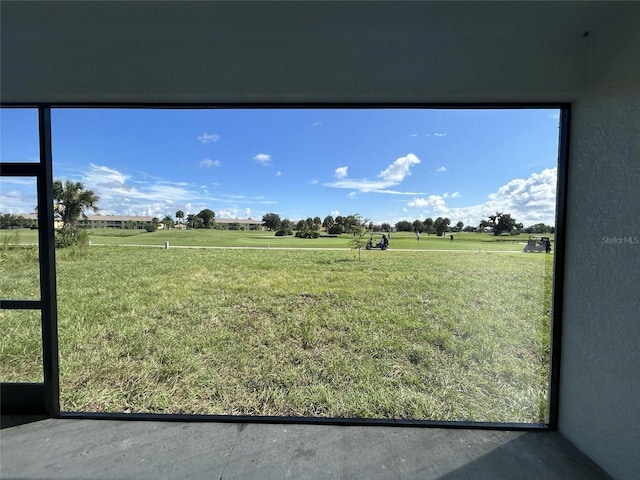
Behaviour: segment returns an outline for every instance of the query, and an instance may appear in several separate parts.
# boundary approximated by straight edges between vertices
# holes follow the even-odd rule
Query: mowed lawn
[[[353,251],[128,248],[120,246],[91,246],[85,254],[58,251],[58,296],[62,409],[68,411],[99,411],[424,419],[521,422],[545,422],[546,408],[552,256],[543,254],[462,252],[363,251],[361,262]],[[27,320],[34,324],[33,312],[2,311],[3,333],[0,376],[3,381],[41,379],[36,328],[31,340],[22,337]],[[4,259],[0,288],[10,287],[14,279],[33,274],[33,260],[18,260]]]
[[[163,247],[167,241],[170,246],[245,247],[250,248],[328,248],[349,249],[348,243],[352,236],[345,234],[333,238],[322,237],[315,239],[302,239],[291,236],[285,237],[276,237],[273,232],[267,231],[186,230],[161,230],[151,233],[140,230],[105,230],[91,230],[91,243],[96,245],[130,244]],[[522,251],[528,238],[527,233],[514,236],[495,236],[484,233],[454,233],[454,238],[452,242],[448,234],[444,237],[422,234],[419,241],[413,232],[393,232],[391,236],[389,249],[443,250]],[[380,238],[380,233],[373,235],[377,242]]]

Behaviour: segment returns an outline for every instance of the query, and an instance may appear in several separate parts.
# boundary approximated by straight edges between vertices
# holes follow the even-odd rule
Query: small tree
[[[63,221],[63,230],[58,232],[58,237],[55,243],[59,246],[70,246],[78,243],[80,239],[77,236],[77,222],[81,215],[86,219],[85,210],[90,209],[97,213],[98,209],[97,204],[99,197],[91,190],[86,190],[84,186],[81,182],[73,182],[67,179],[64,183],[60,180],[56,180],[53,184],[54,214]]]
[[[177,220],[177,223],[180,224],[182,223],[182,219],[184,218],[184,213],[182,210],[178,210],[177,212],[176,210],[175,216]]]
[[[357,249],[358,253],[358,260],[361,261],[361,248],[365,247],[367,243],[366,235],[370,232],[366,227],[369,221],[368,219],[364,219],[358,214],[356,214],[352,216],[353,218],[349,231],[353,236],[353,237],[349,242],[351,249]]]

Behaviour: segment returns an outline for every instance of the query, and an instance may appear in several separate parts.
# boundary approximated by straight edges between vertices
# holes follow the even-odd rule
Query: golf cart
[[[531,252],[544,252],[549,253],[551,250],[551,245],[549,237],[544,237],[530,236],[528,241],[523,251],[528,253]]]
[[[388,247],[389,241],[386,235],[382,234],[380,239],[375,245],[374,242],[374,237],[372,234],[368,241],[366,245],[366,250],[374,249],[378,248],[382,250],[386,250]]]

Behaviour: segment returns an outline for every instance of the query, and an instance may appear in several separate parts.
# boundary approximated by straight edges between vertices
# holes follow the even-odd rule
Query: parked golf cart
[[[368,241],[365,248],[368,250],[372,249],[376,249],[378,248],[382,250],[386,250],[388,247],[389,241],[386,235],[382,233],[380,240],[376,243],[374,245],[374,237],[372,234]]]
[[[528,253],[533,252],[544,252],[549,253],[551,250],[551,243],[549,237],[530,236],[526,246],[525,246],[523,251]]]

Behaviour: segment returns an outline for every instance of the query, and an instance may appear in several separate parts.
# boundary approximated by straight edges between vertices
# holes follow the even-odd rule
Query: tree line
[[[481,221],[478,226],[465,226],[463,222],[459,220],[453,227],[450,219],[446,217],[428,218],[421,220],[417,219],[413,221],[403,220],[394,224],[395,231],[434,234],[441,236],[448,232],[491,232],[495,235],[527,233],[554,233],[554,227],[540,223],[524,228],[522,223],[517,222],[509,213],[497,212],[486,219]],[[295,231],[319,232],[323,227],[328,234],[336,234],[351,233],[361,220],[359,214],[354,214],[346,216],[335,216],[328,215],[322,220],[316,216],[295,222],[286,218],[282,219],[275,213],[268,213],[263,216],[262,221],[265,227],[278,233],[291,235]],[[393,230],[391,224],[385,223],[378,225],[368,222],[368,229],[372,231],[389,232]]]
[[[417,219],[412,222],[405,220],[395,223],[395,230],[441,235],[449,231],[492,231],[494,235],[526,233],[554,233],[555,227],[539,223],[526,228],[508,213],[497,212],[486,220],[482,220],[478,226],[465,226],[461,220],[452,228],[450,218],[445,217],[429,218],[422,220]],[[85,216],[84,211],[90,209],[97,213],[99,197],[91,190],[87,190],[81,182],[55,180],[53,185],[54,215],[63,222],[63,227],[57,233],[57,242],[61,245],[70,245],[78,242],[77,222],[80,216]],[[300,232],[319,232],[323,227],[328,234],[352,233],[367,226],[370,231],[390,232],[392,228],[388,222],[378,226],[368,221],[364,224],[359,214],[335,217],[328,215],[323,219],[317,216],[295,222],[287,218],[281,219],[278,213],[267,213],[262,218],[263,225],[268,229],[284,235],[293,234],[293,230]],[[196,214],[187,214],[185,223],[188,228],[215,228],[215,212],[209,209],[204,209]],[[10,214],[0,215],[0,228],[22,228],[34,226],[34,221]],[[155,231],[161,223],[168,229],[176,224],[169,214],[161,220],[154,218],[150,226],[144,227]],[[178,224],[182,224],[186,214],[179,209],[175,214]],[[318,236],[311,233],[306,236]]]

